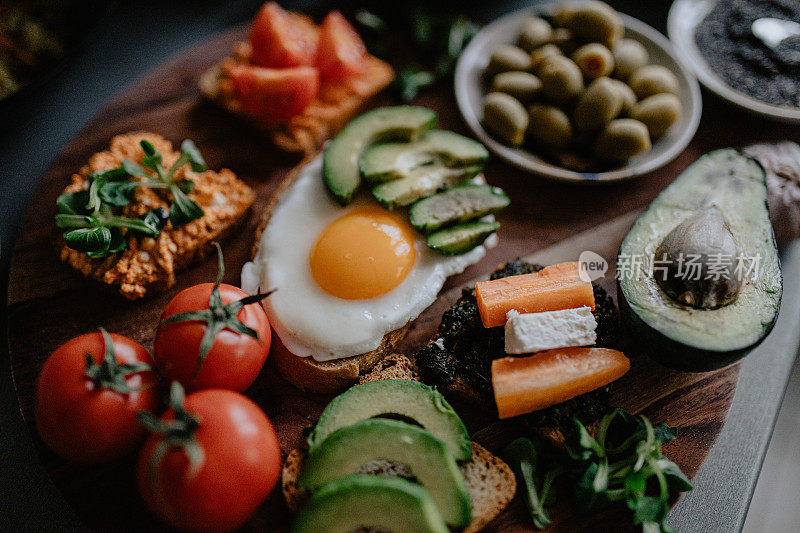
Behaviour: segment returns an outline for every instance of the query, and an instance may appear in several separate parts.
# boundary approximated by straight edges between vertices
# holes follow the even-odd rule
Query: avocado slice
[[[428,236],[427,245],[431,248],[445,255],[460,255],[468,252],[484,242],[489,236],[497,230],[500,226],[499,222],[489,221],[477,221],[446,228],[433,233]]]
[[[390,414],[403,416],[414,421],[446,444],[450,452],[456,460],[465,461],[472,457],[471,442],[465,426],[459,417],[439,391],[415,380],[390,379],[366,383],[352,387],[332,400],[324,410],[308,439],[309,448],[313,450],[335,431],[363,420]]]
[[[382,182],[409,177],[412,170],[420,166],[440,163],[447,168],[460,168],[468,166],[483,166],[489,155],[485,147],[478,142],[453,132],[441,130],[431,130],[422,135],[418,140],[411,142],[378,144],[366,150],[361,157],[360,166],[363,177],[371,182]]]
[[[361,421],[333,432],[318,446],[309,452],[298,480],[298,486],[303,490],[315,490],[335,480],[351,474],[364,464],[379,459],[398,462],[408,466],[416,478],[429,493],[446,523],[458,527],[465,527],[471,521],[471,507],[470,496],[463,476],[444,442],[419,427],[396,420],[374,418]]]
[[[658,196],[636,222],[622,243],[618,260],[618,282],[620,306],[626,324],[644,351],[666,366],[684,371],[707,371],[725,366],[743,357],[769,334],[777,318],[782,291],[782,278],[778,254],[769,217],[764,169],[756,162],[731,148],[709,152],[690,166]],[[758,263],[746,282],[721,285],[686,282],[679,287],[670,270],[663,269],[673,261],[661,262],[660,257],[675,256],[681,247],[692,250],[704,267],[709,269],[713,253],[695,253],[705,248],[710,252],[727,250],[742,254],[740,275]],[[654,257],[653,270],[635,268],[636,258]],[[686,267],[686,279],[698,279],[697,275]],[[728,262],[722,254],[716,260],[717,264]]]
[[[409,211],[410,222],[416,228],[425,233],[429,233],[450,225],[462,223],[494,213],[508,206],[510,202],[509,198],[500,188],[482,184],[467,183],[449,189],[421,200],[413,204]]]
[[[375,143],[391,141],[413,141],[426,131],[435,127],[437,120],[436,113],[427,108],[416,106],[398,106],[380,108],[361,115],[349,123],[325,148],[323,156],[323,178],[327,188],[339,204],[348,205],[360,184],[361,180],[359,161],[364,150]]]
[[[476,176],[482,169],[481,165],[458,168],[449,168],[439,162],[417,167],[410,171],[408,177],[378,184],[373,189],[373,195],[383,207],[390,209],[409,205],[420,199],[431,195],[435,193],[466,181]]]
[[[366,475],[352,475],[333,481],[316,492],[298,514],[291,530],[292,533],[318,533],[323,531],[331,533],[348,533],[365,528],[402,533],[450,533],[427,491],[418,485],[400,478],[382,477]]]

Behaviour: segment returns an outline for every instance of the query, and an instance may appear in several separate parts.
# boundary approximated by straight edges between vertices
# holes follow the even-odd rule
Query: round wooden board
[[[256,190],[257,198],[248,223],[223,245],[227,269],[225,281],[238,285],[240,268],[249,257],[259,214],[275,189],[297,160],[274,149],[262,134],[202,100],[195,85],[199,74],[231,51],[235,42],[243,38],[246,29],[239,27],[184,51],[118,95],[72,140],[45,175],[23,221],[12,260],[9,284],[9,350],[21,409],[34,434],[32,412],[36,378],[45,359],[60,343],[102,325],[151,347],[157,318],[168,301],[181,289],[216,277],[216,259],[207,260],[179,275],[177,285],[165,293],[131,303],[83,278],[60,263],[52,245],[55,198],[92,153],[106,148],[113,135],[134,130],[156,131],[176,143],[188,137],[196,141],[211,169],[230,168]],[[505,188],[513,202],[501,215],[500,244],[480,263],[448,281],[443,298],[420,319],[402,348],[410,354],[430,336],[446,303],[454,296],[452,290],[490,271],[499,263],[543,249],[546,256],[569,260],[588,247],[612,259],[632,217],[618,218],[645,207],[679,172],[706,150],[748,141],[779,138],[786,134],[779,128],[760,123],[743,125],[727,109],[715,104],[706,109],[698,136],[677,160],[658,171],[634,181],[602,186],[570,185],[543,181],[493,159],[485,169],[489,182]],[[668,371],[643,356],[635,357],[633,371],[614,388],[615,403],[633,410],[642,410],[656,422],[665,421],[680,428],[680,438],[664,447],[666,453],[691,477],[700,469],[724,423],[738,378],[738,366],[707,374],[684,374]],[[161,528],[144,508],[135,490],[131,459],[107,465],[89,466],[66,462],[53,455],[37,439],[42,462],[66,498],[89,527],[103,529]],[[313,423],[329,397],[302,393],[281,379],[268,363],[247,394],[262,407],[277,429],[284,454],[301,443],[303,430]],[[441,128],[467,133],[458,115],[449,86],[421,96],[416,103],[438,110]],[[274,492],[246,526],[253,530],[285,530],[290,518],[278,490]],[[496,452],[508,438],[509,423],[489,426],[463,412],[475,437]],[[486,530],[522,530],[531,528],[520,497]],[[593,530],[620,530],[620,522],[612,516],[586,527]],[[388,95],[382,95],[371,106],[397,103]],[[575,524],[568,520],[555,529],[574,530]]]

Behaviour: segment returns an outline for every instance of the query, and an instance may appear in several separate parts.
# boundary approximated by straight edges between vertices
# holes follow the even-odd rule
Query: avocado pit
[[[735,266],[742,252],[722,211],[715,205],[707,210],[696,214],[681,222],[662,240],[655,252],[653,273],[657,283],[672,299],[682,304],[701,309],[715,309],[734,303],[741,289],[742,277]]]

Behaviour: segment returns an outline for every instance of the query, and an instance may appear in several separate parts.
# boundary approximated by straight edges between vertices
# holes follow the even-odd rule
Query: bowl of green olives
[[[678,58],[667,39],[648,25],[618,12],[603,2],[592,0],[540,4],[503,16],[483,28],[472,40],[460,57],[455,70],[455,95],[460,112],[473,133],[494,153],[520,168],[545,177],[569,181],[615,181],[642,175],[670,162],[687,146],[699,125],[702,103],[698,82]]]

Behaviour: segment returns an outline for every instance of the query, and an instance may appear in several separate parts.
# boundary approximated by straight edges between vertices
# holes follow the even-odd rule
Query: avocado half
[[[658,196],[638,219],[622,243],[618,260],[618,287],[619,303],[624,323],[643,351],[667,367],[684,371],[709,371],[726,366],[742,358],[760,343],[771,331],[778,316],[782,291],[782,275],[767,204],[766,174],[760,164],[733,149],[723,149],[708,153],[689,166],[677,179]],[[715,207],[721,211],[744,259],[743,268],[751,269],[734,302],[712,309],[697,308],[679,302],[668,295],[648,269],[636,270],[637,258],[651,258],[666,236],[681,223]]]

